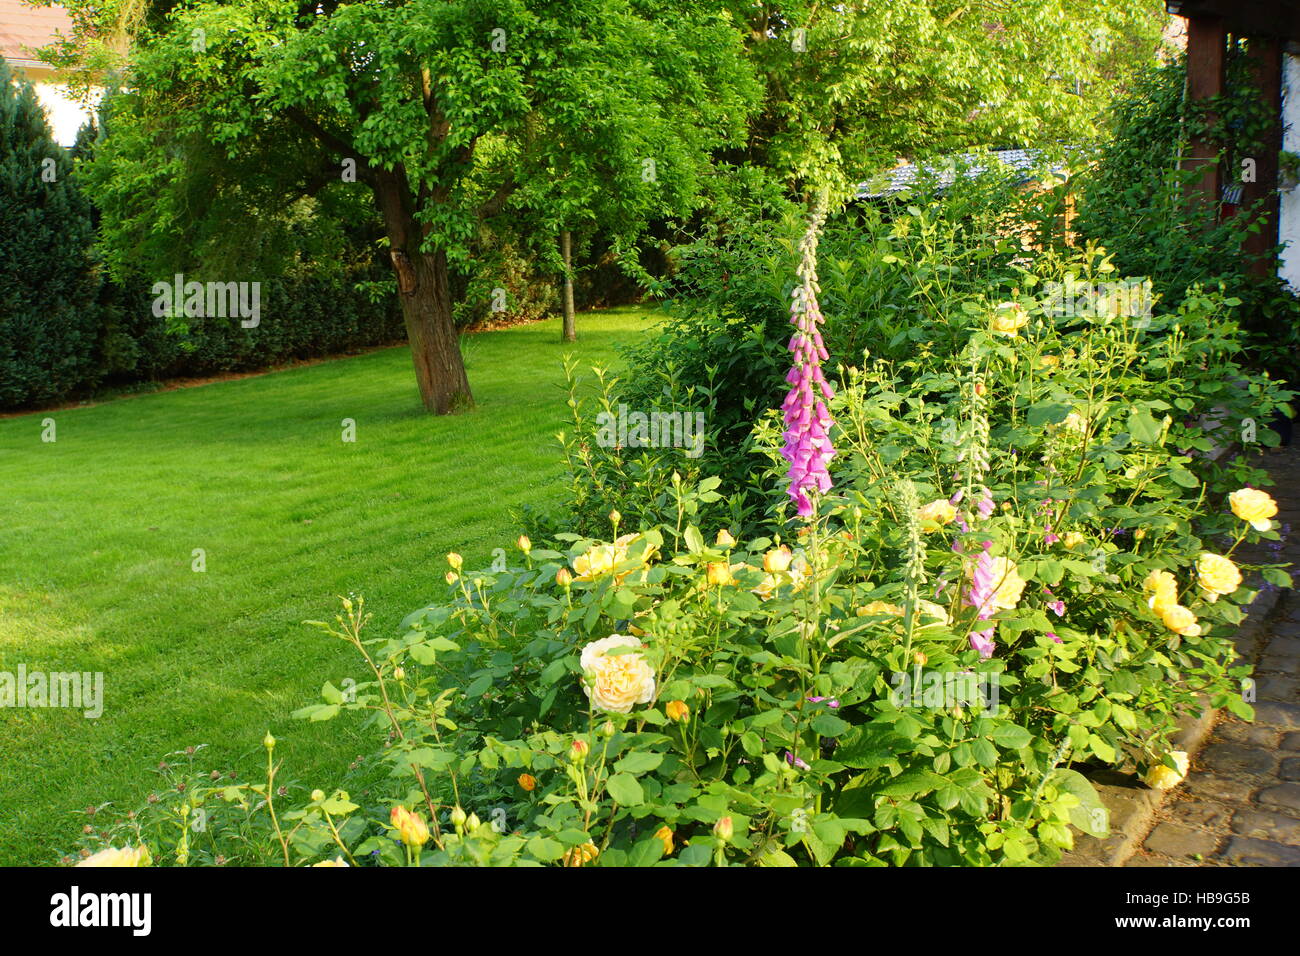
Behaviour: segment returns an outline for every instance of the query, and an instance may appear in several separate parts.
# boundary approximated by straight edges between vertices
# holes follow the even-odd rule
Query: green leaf
[[[1003,748],[1017,750],[1028,745],[1033,739],[1032,733],[1024,728],[1014,724],[1007,723],[998,725],[991,734],[994,742]]]
[[[636,778],[626,773],[617,773],[609,778],[606,785],[608,792],[612,798],[622,806],[632,807],[641,805],[645,799],[643,790]]]
[[[614,765],[616,772],[636,775],[656,769],[663,761],[665,755],[658,753],[638,751],[629,754],[618,760]]]
[[[653,835],[636,842],[628,856],[627,867],[646,867],[651,866],[662,858],[664,850],[663,841],[658,837]]]

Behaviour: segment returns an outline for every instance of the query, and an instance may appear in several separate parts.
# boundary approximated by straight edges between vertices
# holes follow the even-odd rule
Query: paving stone
[[[1128,867],[1169,867],[1188,866],[1188,861],[1178,861],[1153,853],[1139,853],[1130,858],[1124,865]]]
[[[1294,732],[1283,735],[1279,745],[1282,750],[1300,752],[1300,732]]]
[[[1232,817],[1233,811],[1221,804],[1203,800],[1184,799],[1169,807],[1168,815],[1173,822],[1192,827],[1206,829],[1225,828]]]
[[[1252,809],[1241,809],[1234,813],[1231,828],[1233,832],[1244,837],[1255,838],[1284,843],[1293,846],[1300,846],[1300,819],[1279,813]]]
[[[1254,790],[1258,787],[1258,781],[1249,781],[1220,776],[1202,771],[1192,771],[1183,784],[1189,794],[1229,803],[1249,803]]]
[[[1300,681],[1291,677],[1277,675],[1261,674],[1256,679],[1256,701],[1278,701],[1288,703],[1300,702]]]
[[[1225,859],[1237,865],[1278,866],[1300,866],[1300,848],[1269,841],[1238,836],[1230,839],[1222,854]]]
[[[1214,731],[1213,741],[1224,740],[1246,745],[1271,749],[1276,747],[1278,739],[1278,732],[1275,728],[1258,726],[1234,719],[1221,723]]]
[[[1275,635],[1269,642],[1266,651],[1271,654],[1300,658],[1300,636],[1291,637]]]
[[[1273,770],[1275,761],[1273,755],[1270,751],[1257,747],[1245,746],[1230,742],[1211,743],[1200,755],[1199,762],[1212,773],[1223,774],[1233,774],[1248,773],[1264,774]]]
[[[1300,757],[1291,757],[1283,760],[1279,766],[1278,774],[1281,779],[1287,781],[1300,781]]]
[[[1170,822],[1162,822],[1157,825],[1148,836],[1144,845],[1150,850],[1175,858],[1185,858],[1200,855],[1212,854],[1218,845],[1218,838],[1215,834]]]
[[[1260,657],[1257,669],[1261,675],[1269,675],[1286,676],[1293,675],[1300,670],[1300,657],[1289,655],[1278,654],[1269,649]]]
[[[1272,725],[1285,729],[1300,729],[1300,705],[1274,702],[1261,702],[1255,706],[1256,722],[1260,724]]]
[[[1260,791],[1257,800],[1259,804],[1274,807],[1280,807],[1295,813],[1300,813],[1300,783],[1283,783]]]

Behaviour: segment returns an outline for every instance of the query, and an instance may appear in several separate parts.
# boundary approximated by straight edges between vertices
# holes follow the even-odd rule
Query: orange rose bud
[[[527,792],[531,792],[536,788],[537,782],[534,776],[523,772],[518,778],[518,783],[521,788]]]
[[[429,840],[430,836],[428,828],[420,815],[416,814],[401,806],[396,806],[391,809],[390,820],[391,824],[397,831],[402,842],[409,847],[420,847]]]
[[[555,579],[557,584],[566,589],[571,585],[573,578],[571,573],[567,568],[561,567],[556,573]]]
[[[734,584],[735,580],[727,563],[723,562],[714,562],[707,565],[707,579],[709,584],[713,586],[721,586]]]
[[[715,824],[713,830],[715,836],[724,843],[729,843],[732,839],[734,835],[734,825],[731,816],[723,816]]]
[[[684,721],[688,719],[690,714],[689,706],[684,702],[680,700],[674,700],[668,702],[665,707],[666,714],[670,720],[677,721]]]
[[[582,762],[586,757],[590,749],[589,745],[586,741],[579,739],[575,739],[572,743],[569,752],[570,759],[574,762]]]

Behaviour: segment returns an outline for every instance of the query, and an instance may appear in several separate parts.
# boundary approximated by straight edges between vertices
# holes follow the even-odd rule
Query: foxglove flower
[[[834,393],[823,377],[821,362],[829,358],[819,328],[824,321],[817,298],[816,252],[819,232],[826,213],[820,201],[815,208],[800,246],[801,258],[797,271],[799,283],[792,292],[791,320],[796,328],[788,347],[794,358],[786,379],[791,388],[782,406],[785,428],[781,453],[789,464],[788,493],[801,517],[810,517],[814,511],[808,491],[827,492],[832,485],[827,466],[836,453],[828,435],[832,422],[827,405]]]

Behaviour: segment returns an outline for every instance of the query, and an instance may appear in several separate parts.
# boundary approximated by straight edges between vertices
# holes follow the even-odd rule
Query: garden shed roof
[[[941,184],[946,185],[954,181],[959,169],[968,178],[974,178],[989,169],[996,162],[1019,172],[1027,173],[1040,167],[1042,150],[1034,149],[1007,149],[982,152],[967,152],[947,157],[946,161],[932,161],[919,166],[913,163],[903,163],[870,180],[859,184],[855,198],[886,198],[905,191],[914,185],[923,169],[931,175],[936,176]],[[1065,164],[1058,164],[1052,166],[1052,172],[1063,175],[1066,170]],[[1029,181],[1030,176],[1024,175],[1023,181]]]

